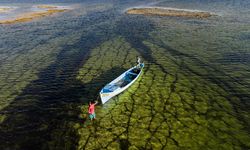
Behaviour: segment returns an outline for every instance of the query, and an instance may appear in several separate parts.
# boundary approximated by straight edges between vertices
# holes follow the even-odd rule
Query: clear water
[[[55,1],[51,2],[43,1],[35,2],[39,4],[69,5],[74,6],[74,10],[61,14],[44,18],[30,22],[10,25],[0,25],[0,149],[98,149],[102,148],[127,149],[174,149],[178,148],[191,149],[249,149],[249,134],[250,62],[250,2],[245,0],[195,1],[178,0],[176,1],[112,1]],[[87,102],[97,97],[100,89],[107,83],[135,64],[137,55],[141,56],[145,63],[144,74],[130,89],[103,106],[99,105],[96,109],[97,120],[94,124],[86,121]],[[219,15],[211,18],[202,20],[171,17],[158,17],[132,16],[124,14],[124,10],[131,7],[151,5],[210,11]],[[24,7],[31,7],[34,3],[28,0],[22,3],[18,1],[0,1],[3,6],[18,6],[20,11],[25,11]]]

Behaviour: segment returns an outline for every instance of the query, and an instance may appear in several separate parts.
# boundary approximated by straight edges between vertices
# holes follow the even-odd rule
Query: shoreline
[[[38,6],[34,6],[39,9],[43,9],[44,10],[39,10],[34,12],[24,13],[19,15],[14,18],[4,19],[5,20],[0,20],[0,24],[11,24],[27,22],[44,17],[50,16],[57,13],[64,12],[70,10],[70,8],[61,6],[45,5],[36,5]]]
[[[137,15],[158,16],[168,16],[179,17],[194,18],[198,18],[203,19],[201,18],[206,18],[217,15],[206,11],[196,10],[183,9],[167,7],[132,7],[134,8],[127,9],[125,12],[126,14]]]

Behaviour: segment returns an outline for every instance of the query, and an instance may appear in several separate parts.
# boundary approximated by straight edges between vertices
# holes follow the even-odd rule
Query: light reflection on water
[[[80,112],[76,109],[83,100],[95,98],[99,88],[113,77],[108,77],[105,79],[97,79],[98,82],[90,82],[85,85],[75,79],[80,66],[86,62],[90,51],[108,40],[121,36],[135,48],[143,51],[139,51],[146,61],[153,66],[159,66],[160,62],[166,59],[160,59],[156,62],[154,57],[150,55],[150,51],[147,46],[143,45],[140,41],[150,40],[156,43],[160,41],[149,39],[148,32],[154,34],[153,28],[157,34],[161,34],[166,39],[165,41],[169,47],[165,47],[173,57],[177,57],[181,55],[187,63],[194,63],[205,70],[199,75],[212,81],[215,76],[216,78],[211,84],[221,84],[221,86],[227,85],[233,89],[225,89],[233,95],[241,94],[241,87],[246,95],[238,96],[243,98],[246,106],[250,106],[247,98],[249,98],[249,51],[249,15],[240,14],[248,11],[249,5],[248,1],[236,2],[237,1],[208,3],[202,1],[195,4],[185,1],[159,3],[159,5],[190,9],[197,8],[225,14],[229,14],[224,21],[223,16],[209,20],[188,20],[180,18],[153,18],[149,19],[142,17],[132,17],[120,14],[120,9],[137,5],[132,3],[127,3],[126,6],[111,2],[103,4],[96,3],[92,4],[83,4],[77,9],[68,13],[54,17],[50,17],[28,23],[24,23],[7,26],[0,26],[0,71],[0,102],[1,106],[0,117],[1,124],[0,133],[0,138],[1,146],[19,149],[26,148],[33,148],[42,149],[38,145],[44,144],[43,150],[49,147],[46,143],[51,142],[52,147],[57,145],[63,147],[68,147],[62,144],[66,141],[70,141],[70,147],[75,149],[77,138],[74,131],[70,131],[65,127],[72,127],[69,125],[64,125],[70,120],[74,122],[80,121],[76,117]],[[15,9],[19,12],[25,12],[33,4],[21,4],[15,6],[26,6]],[[198,36],[211,38],[206,41],[200,41]],[[166,32],[157,33],[158,27],[162,29],[166,28]],[[182,52],[171,51],[171,46]],[[209,35],[214,26],[217,31]],[[234,22],[235,17],[242,22]],[[118,75],[121,69],[117,68],[116,72]],[[93,91],[86,89],[86,87],[91,87]],[[176,69],[173,64],[170,69]],[[239,6],[242,11],[237,11]],[[235,91],[234,87],[240,88]],[[210,40],[215,37],[217,40]],[[137,3],[141,6],[141,1]],[[238,28],[234,28],[234,23]],[[231,34],[229,29],[233,29]],[[232,13],[233,10],[238,13]],[[193,41],[192,37],[196,37]],[[176,62],[181,61],[177,59]],[[218,69],[216,72],[214,68]]]

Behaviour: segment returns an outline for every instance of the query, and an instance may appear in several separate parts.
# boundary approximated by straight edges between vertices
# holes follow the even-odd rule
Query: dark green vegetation
[[[116,72],[122,72],[134,64],[135,60],[134,56],[139,55],[144,56],[146,67],[144,73],[139,82],[135,83],[130,89],[119,96],[112,99],[104,106],[100,106],[97,111],[98,120],[86,128],[79,123],[75,126],[79,131],[80,139],[79,148],[93,149],[104,148],[117,149],[127,147],[131,149],[175,149],[179,148],[190,149],[239,149],[249,147],[249,136],[243,128],[249,125],[248,119],[248,114],[246,106],[242,106],[240,101],[248,98],[247,95],[240,96],[235,93],[248,94],[246,89],[241,91],[239,88],[244,81],[237,81],[233,75],[230,75],[218,69],[210,60],[215,58],[211,58],[209,52],[205,52],[204,48],[213,50],[207,46],[217,40],[215,35],[217,28],[211,27],[201,28],[201,25],[177,24],[173,27],[171,27],[173,20],[161,19],[160,25],[156,27],[154,31],[150,33],[148,39],[142,39],[132,42],[128,40],[138,38],[135,33],[135,38],[129,37],[117,37],[113,40],[108,41],[96,48],[92,50],[89,58],[80,70],[78,78],[84,82],[103,83],[99,80],[105,80],[109,81],[117,76]],[[99,86],[95,88],[91,85],[85,88],[98,94]],[[206,37],[203,30],[211,30],[210,38]],[[87,106],[83,106],[83,110],[87,111]],[[195,29],[200,29],[192,34],[188,33],[197,30]],[[207,43],[202,43],[205,38]],[[230,88],[232,92],[227,92]],[[134,29],[137,27],[133,24]]]
[[[1,149],[106,149],[245,149],[249,149],[250,145],[249,127],[250,71],[249,62],[250,47],[249,36],[250,30],[248,21],[233,22],[231,16],[217,17],[206,20],[185,19],[170,17],[148,17],[124,15],[120,12],[122,5],[118,4],[102,4],[88,6],[73,12],[65,14],[60,18],[52,18],[31,23],[12,26],[1,26],[1,44],[1,55],[0,90],[1,114],[0,135]],[[97,106],[97,120],[93,123],[86,121],[87,101],[96,99],[99,91],[104,85],[135,64],[137,54],[145,61],[145,71],[138,81],[125,92],[114,98],[104,105]],[[164,5],[169,3],[160,3]]]

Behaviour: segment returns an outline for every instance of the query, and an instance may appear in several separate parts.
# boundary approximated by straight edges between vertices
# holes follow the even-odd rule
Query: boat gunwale
[[[138,66],[135,66],[129,69],[113,80],[109,83],[104,86],[101,90],[99,94],[100,94],[100,97],[103,104],[113,97],[119,94],[125,90],[130,86],[138,79],[141,74],[144,67],[144,63],[140,63],[143,65],[140,70],[140,71],[134,79],[130,81],[127,85],[121,88],[119,88],[113,91],[109,92],[103,92],[104,87],[110,84],[116,83],[124,77],[126,73],[137,67]],[[103,103],[102,94],[110,94],[114,93],[116,92],[118,93],[114,95],[109,98],[104,102]]]

